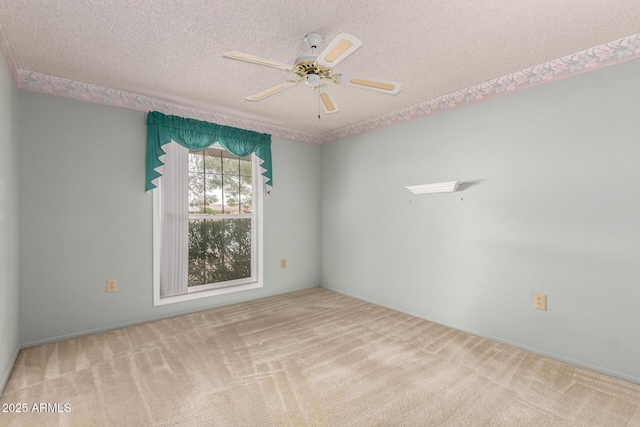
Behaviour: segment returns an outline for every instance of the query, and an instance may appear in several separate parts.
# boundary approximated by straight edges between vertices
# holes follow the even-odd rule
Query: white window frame
[[[153,305],[157,306],[247,290],[255,289],[263,287],[263,190],[264,184],[259,165],[259,160],[256,155],[252,153],[252,212],[253,216],[252,227],[252,253],[251,266],[252,276],[245,278],[210,284],[199,285],[195,287],[188,287],[186,293],[178,295],[161,297],[160,290],[161,219],[160,215],[162,178],[152,191],[153,205]],[[246,218],[246,215],[223,214],[215,215],[205,215],[199,215],[206,219],[212,217],[220,219]],[[217,144],[213,144],[215,148],[224,149]]]

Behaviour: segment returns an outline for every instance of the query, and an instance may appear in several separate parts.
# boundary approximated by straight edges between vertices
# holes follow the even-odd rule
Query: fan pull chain
[[[320,89],[318,89],[318,120],[320,120],[321,116],[321,102]]]

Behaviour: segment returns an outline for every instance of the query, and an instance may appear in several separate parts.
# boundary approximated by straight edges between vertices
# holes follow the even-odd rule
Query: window
[[[262,181],[259,173],[258,160],[255,155],[238,158],[216,144],[203,150],[189,150],[173,142],[166,145],[165,167],[162,180],[154,193],[154,305],[157,305],[261,287],[261,224],[262,188],[257,183]],[[179,194],[174,202],[174,193]]]
[[[188,286],[192,288],[209,284],[217,285],[236,280],[250,278],[255,268],[252,264],[253,255],[252,234],[253,205],[252,188],[252,163],[251,156],[238,158],[222,149],[208,148],[201,151],[189,151],[189,243]]]

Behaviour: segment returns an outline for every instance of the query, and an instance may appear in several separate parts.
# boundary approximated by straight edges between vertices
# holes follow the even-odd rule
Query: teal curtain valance
[[[254,153],[261,161],[262,174],[265,178],[265,186],[268,193],[272,186],[271,135],[226,126],[193,119],[164,114],[155,111],[148,113],[147,122],[146,180],[144,189],[148,191],[156,187],[154,181],[162,175],[157,169],[164,163],[158,158],[166,153],[161,147],[172,140],[184,147],[193,150],[201,150],[217,142],[224,148],[236,156],[241,157]]]

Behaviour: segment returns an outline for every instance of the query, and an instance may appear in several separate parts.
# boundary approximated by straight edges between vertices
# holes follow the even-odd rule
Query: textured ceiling
[[[640,0],[539,0],[535,2],[499,0],[475,1],[452,0],[362,1],[280,1],[70,0],[0,0],[0,36],[5,54],[14,70],[34,72],[208,110],[239,119],[241,123],[259,122],[316,136],[322,135],[432,99],[640,32]],[[234,50],[293,65],[295,57],[308,53],[303,37],[313,31],[324,36],[320,51],[340,32],[353,34],[364,42],[362,47],[335,67],[335,72],[376,77],[401,82],[402,90],[396,96],[331,84],[330,90],[341,111],[318,119],[318,98],[314,92],[302,84],[258,102],[248,102],[244,97],[291,78],[294,73],[223,58],[223,52]]]

